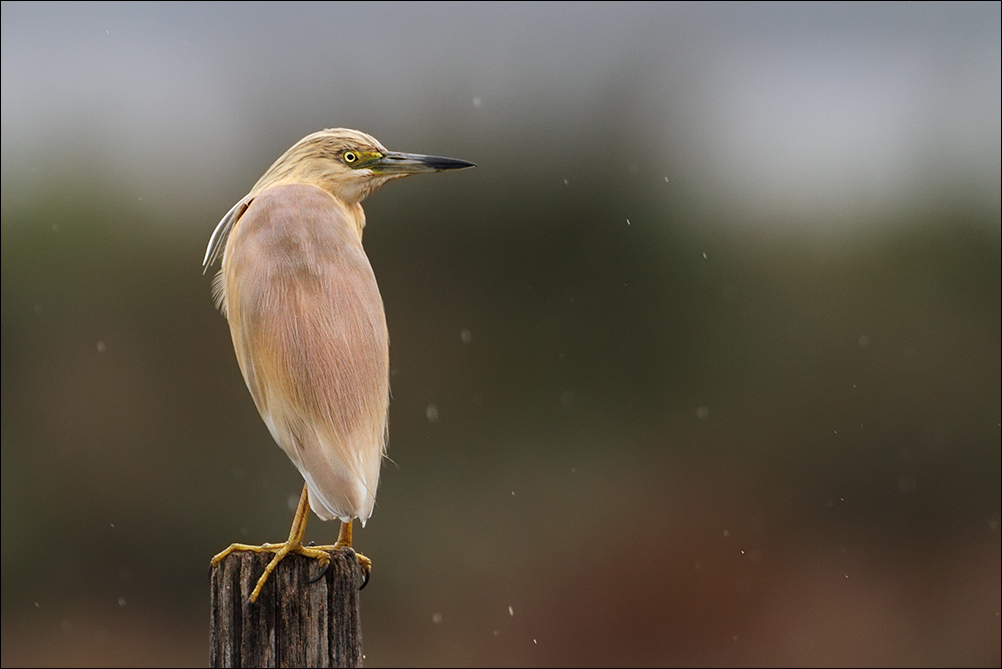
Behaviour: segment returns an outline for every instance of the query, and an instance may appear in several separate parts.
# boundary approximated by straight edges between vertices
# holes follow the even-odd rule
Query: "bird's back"
[[[281,185],[259,192],[236,224],[227,242],[219,286],[240,368],[256,404],[275,439],[295,463],[308,483],[311,507],[323,519],[359,517],[363,523],[371,515],[385,442],[388,399],[388,335],[382,302],[374,276],[357,235],[337,201],[325,191],[312,185]]]

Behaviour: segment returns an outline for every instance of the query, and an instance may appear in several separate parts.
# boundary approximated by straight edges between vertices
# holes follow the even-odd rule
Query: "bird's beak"
[[[443,157],[414,154],[388,152],[368,166],[375,173],[390,175],[403,175],[459,169],[475,167],[475,164],[467,161]]]

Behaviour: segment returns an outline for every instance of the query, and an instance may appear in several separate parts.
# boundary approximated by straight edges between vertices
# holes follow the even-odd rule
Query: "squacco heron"
[[[213,284],[216,303],[227,318],[238,364],[257,408],[271,434],[303,475],[305,483],[287,542],[257,546],[234,544],[212,558],[213,566],[235,550],[275,553],[249,598],[255,602],[269,576],[285,556],[295,552],[317,560],[326,569],[330,549],[352,548],[352,522],[357,517],[364,526],[372,512],[386,443],[389,394],[388,333],[382,301],[372,269],[360,242],[366,219],[360,201],[387,181],[415,174],[473,167],[473,163],[448,158],[390,152],[371,136],[355,130],[337,128],[314,133],[297,142],[269,168],[248,193],[222,219],[210,238],[203,264],[207,268],[222,256],[221,268]],[[310,508],[323,520],[340,519],[340,535],[333,546],[303,546],[303,538]],[[357,557],[366,583],[372,562],[358,553]]]

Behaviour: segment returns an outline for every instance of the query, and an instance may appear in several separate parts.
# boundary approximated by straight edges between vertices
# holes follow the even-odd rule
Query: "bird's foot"
[[[362,582],[358,590],[364,589],[369,582],[372,566],[372,560],[361,554],[355,553],[357,559],[361,570],[362,578]],[[354,552],[353,548],[351,552]]]
[[[257,553],[274,553],[274,556],[259,579],[249,598],[249,603],[255,603],[263,587],[272,573],[281,561],[290,553],[299,554],[312,559],[316,559],[322,568],[321,576],[325,573],[330,561],[330,554],[321,547],[311,547],[303,546],[301,541],[290,541],[278,544],[268,543],[258,546],[235,543],[213,557],[210,564],[215,567],[231,553],[245,551]]]
[[[328,551],[339,551],[343,549],[348,549],[354,555],[358,562],[361,570],[362,580],[359,590],[364,589],[369,581],[372,568],[372,560],[354,550],[351,545],[338,541],[333,545],[319,546],[316,548]]]

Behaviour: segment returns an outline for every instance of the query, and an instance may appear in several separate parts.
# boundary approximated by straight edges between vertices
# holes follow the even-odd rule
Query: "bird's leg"
[[[302,541],[305,531],[309,513],[308,488],[305,484],[303,490],[290,532],[289,538],[285,543],[277,544],[264,544],[260,546],[241,544],[234,544],[212,558],[211,564],[215,566],[231,553],[236,551],[267,552],[275,553],[256,585],[249,598],[250,603],[255,602],[268,578],[284,557],[290,553],[295,553],[318,560],[322,568],[326,568],[330,560],[330,555],[320,548],[308,547],[303,546]]]
[[[340,527],[339,536],[333,547],[335,551],[348,547],[355,555],[360,565],[363,577],[363,581],[360,589],[364,588],[368,583],[372,565],[372,561],[365,556],[354,551],[352,547],[352,533],[353,519],[348,522],[342,522]]]
[[[347,548],[356,558],[360,566],[363,578],[362,583],[359,588],[361,590],[367,585],[371,572],[372,562],[369,558],[354,551],[352,544],[352,522],[347,523],[341,522],[339,537],[334,545],[319,546],[317,547],[325,550],[336,551]],[[323,572],[315,578],[318,579],[323,576]]]

